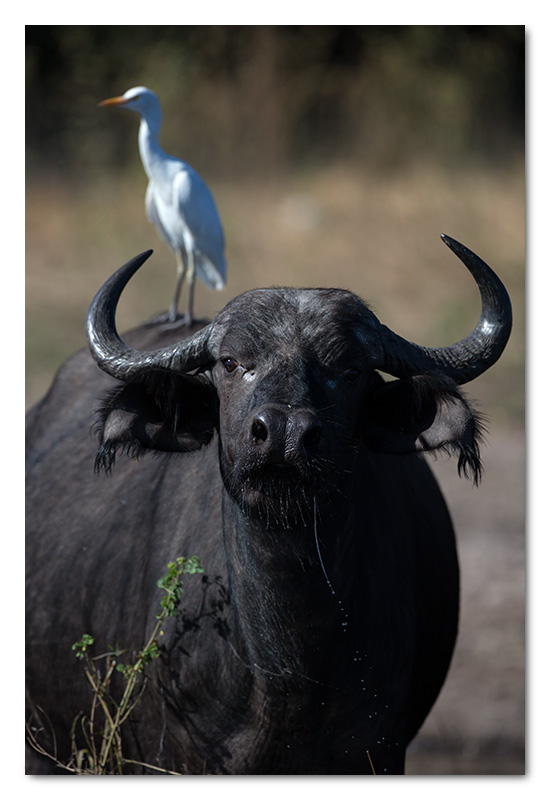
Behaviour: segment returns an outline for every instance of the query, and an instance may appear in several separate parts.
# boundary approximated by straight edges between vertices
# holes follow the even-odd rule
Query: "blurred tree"
[[[162,133],[164,147],[207,173],[212,170],[227,175],[262,173],[345,158],[372,168],[390,169],[416,158],[444,159],[446,163],[471,158],[505,162],[513,152],[523,151],[525,30],[522,26],[26,26],[27,167],[32,174],[53,170],[75,179],[99,168],[140,168],[135,149],[129,146],[130,130],[135,131],[135,119],[107,114],[96,107],[99,100],[143,83],[158,92],[168,123]]]

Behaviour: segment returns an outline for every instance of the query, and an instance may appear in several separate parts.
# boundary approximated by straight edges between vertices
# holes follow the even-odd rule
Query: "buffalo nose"
[[[263,448],[266,456],[272,461],[290,461],[307,458],[316,450],[320,442],[322,434],[322,423],[313,411],[306,409],[289,410],[280,406],[265,406],[255,414],[250,426],[250,436],[253,443]]]

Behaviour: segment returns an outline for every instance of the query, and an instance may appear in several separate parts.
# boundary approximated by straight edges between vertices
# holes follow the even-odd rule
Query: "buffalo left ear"
[[[423,375],[385,383],[369,397],[365,418],[364,434],[367,445],[374,451],[387,453],[404,454],[416,452],[444,450],[458,456],[458,471],[467,477],[471,475],[475,483],[479,482],[482,468],[479,447],[483,431],[481,421],[455,383],[446,378]]]
[[[210,382],[202,376],[181,376],[163,372],[152,372],[141,379],[121,384],[105,398],[103,406],[99,409],[96,427],[99,438],[99,447],[96,459],[96,471],[104,470],[109,472],[119,452],[124,452],[133,457],[137,457],[147,450],[159,452],[192,452],[210,442],[217,424],[217,397]]]

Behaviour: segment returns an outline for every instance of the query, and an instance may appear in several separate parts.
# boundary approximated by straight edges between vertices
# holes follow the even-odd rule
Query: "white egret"
[[[208,287],[219,290],[224,287],[226,279],[226,262],[224,252],[224,235],[218,212],[211,191],[198,173],[189,165],[181,160],[166,154],[162,149],[158,140],[162,119],[160,103],[156,94],[148,88],[142,86],[129,89],[121,96],[109,98],[100,102],[98,106],[116,106],[137,112],[141,118],[138,137],[139,149],[143,165],[149,180],[145,200],[146,212],[149,220],[156,228],[160,236],[174,253],[177,261],[177,280],[175,293],[169,313],[169,321],[176,321],[180,293],[185,275],[188,283],[188,300],[185,321],[191,326],[193,319],[194,282],[197,275]]]

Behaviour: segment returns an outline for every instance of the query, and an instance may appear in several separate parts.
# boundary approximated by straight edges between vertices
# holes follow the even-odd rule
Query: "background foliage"
[[[28,163],[33,172],[55,166],[87,180],[99,165],[122,169],[136,165],[135,152],[128,145],[128,133],[136,122],[117,123],[106,114],[97,114],[96,103],[107,93],[118,94],[133,85],[148,84],[161,96],[166,118],[171,121],[163,134],[168,152],[184,147],[186,160],[219,176],[232,177],[322,165],[335,159],[378,170],[399,169],[411,159],[506,163],[511,152],[522,148],[524,105],[524,29],[520,26],[146,26],[27,26],[27,130]]]

